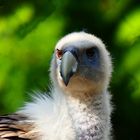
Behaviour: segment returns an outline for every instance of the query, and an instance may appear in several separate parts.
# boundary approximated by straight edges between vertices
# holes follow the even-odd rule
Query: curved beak
[[[66,86],[68,85],[70,79],[77,70],[78,63],[74,55],[69,51],[68,51],[64,53],[62,59],[60,71],[62,78]]]

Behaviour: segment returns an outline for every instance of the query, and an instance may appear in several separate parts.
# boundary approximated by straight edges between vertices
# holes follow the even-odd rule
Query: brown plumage
[[[12,114],[14,115],[0,116],[0,140],[27,140],[36,139],[36,135],[34,134],[37,132],[32,131],[34,127],[30,120],[26,119],[28,118],[24,116],[20,116],[19,114]]]

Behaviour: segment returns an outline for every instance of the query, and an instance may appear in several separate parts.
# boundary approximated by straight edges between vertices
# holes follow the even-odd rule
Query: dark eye
[[[59,59],[61,59],[63,54],[63,51],[58,49],[56,51],[56,57]]]
[[[91,58],[95,55],[95,51],[96,49],[92,47],[93,48],[90,48],[86,50],[86,55],[89,57],[87,58]]]

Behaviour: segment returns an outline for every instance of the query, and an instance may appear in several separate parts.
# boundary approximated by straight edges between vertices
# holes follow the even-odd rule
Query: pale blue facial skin
[[[75,58],[77,62],[77,70],[75,71],[72,70],[72,67],[71,69],[67,74],[67,76],[64,76],[62,70],[63,72],[62,65],[62,60],[57,61],[57,63],[60,67],[60,72],[61,76],[63,79],[66,86],[67,86],[70,79],[73,75],[80,75],[82,77],[93,80],[96,82],[97,81],[99,81],[100,77],[102,74],[102,72],[100,70],[100,59],[99,50],[95,47],[97,46],[90,46],[87,48],[82,50],[78,50],[80,49],[74,46],[66,46],[68,47],[64,47],[66,48],[62,50],[63,54],[63,55],[67,52],[69,52],[71,53],[74,58],[75,56]],[[62,57],[63,60],[63,56]]]
[[[73,46],[70,46],[66,48],[63,50],[63,54],[64,53],[68,51],[71,52],[76,59],[79,64],[79,66],[83,66],[87,67],[85,66],[89,67],[93,67],[98,69],[99,65],[100,67],[99,56],[99,52],[97,48],[95,47],[90,47],[86,50],[82,50],[82,52],[79,51],[78,48],[77,48]],[[88,56],[86,52],[87,52],[88,49],[91,53],[95,53],[91,56]]]

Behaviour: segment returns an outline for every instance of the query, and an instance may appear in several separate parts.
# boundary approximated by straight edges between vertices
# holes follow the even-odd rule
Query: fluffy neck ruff
[[[84,96],[82,100],[80,97],[80,100],[71,96],[68,97],[68,105],[69,113],[72,119],[76,133],[76,139],[81,140],[109,140],[110,124],[110,109],[108,93],[104,93],[96,95],[94,97],[86,96]]]
[[[108,93],[106,93],[98,94],[93,97],[88,96],[86,99],[84,96],[83,100],[69,96],[66,93],[65,95],[61,89],[60,91],[58,87],[56,87],[58,88],[51,91],[52,97],[52,98],[48,97],[48,95],[43,95],[41,94],[36,97],[34,97],[34,102],[28,103],[26,105],[23,109],[18,112],[18,113],[22,114],[26,114],[29,119],[29,121],[31,121],[35,127],[35,132],[39,132],[37,134],[41,136],[40,139],[45,140],[79,140],[109,140],[110,124],[110,111],[111,113],[110,106],[109,101],[110,101]]]

